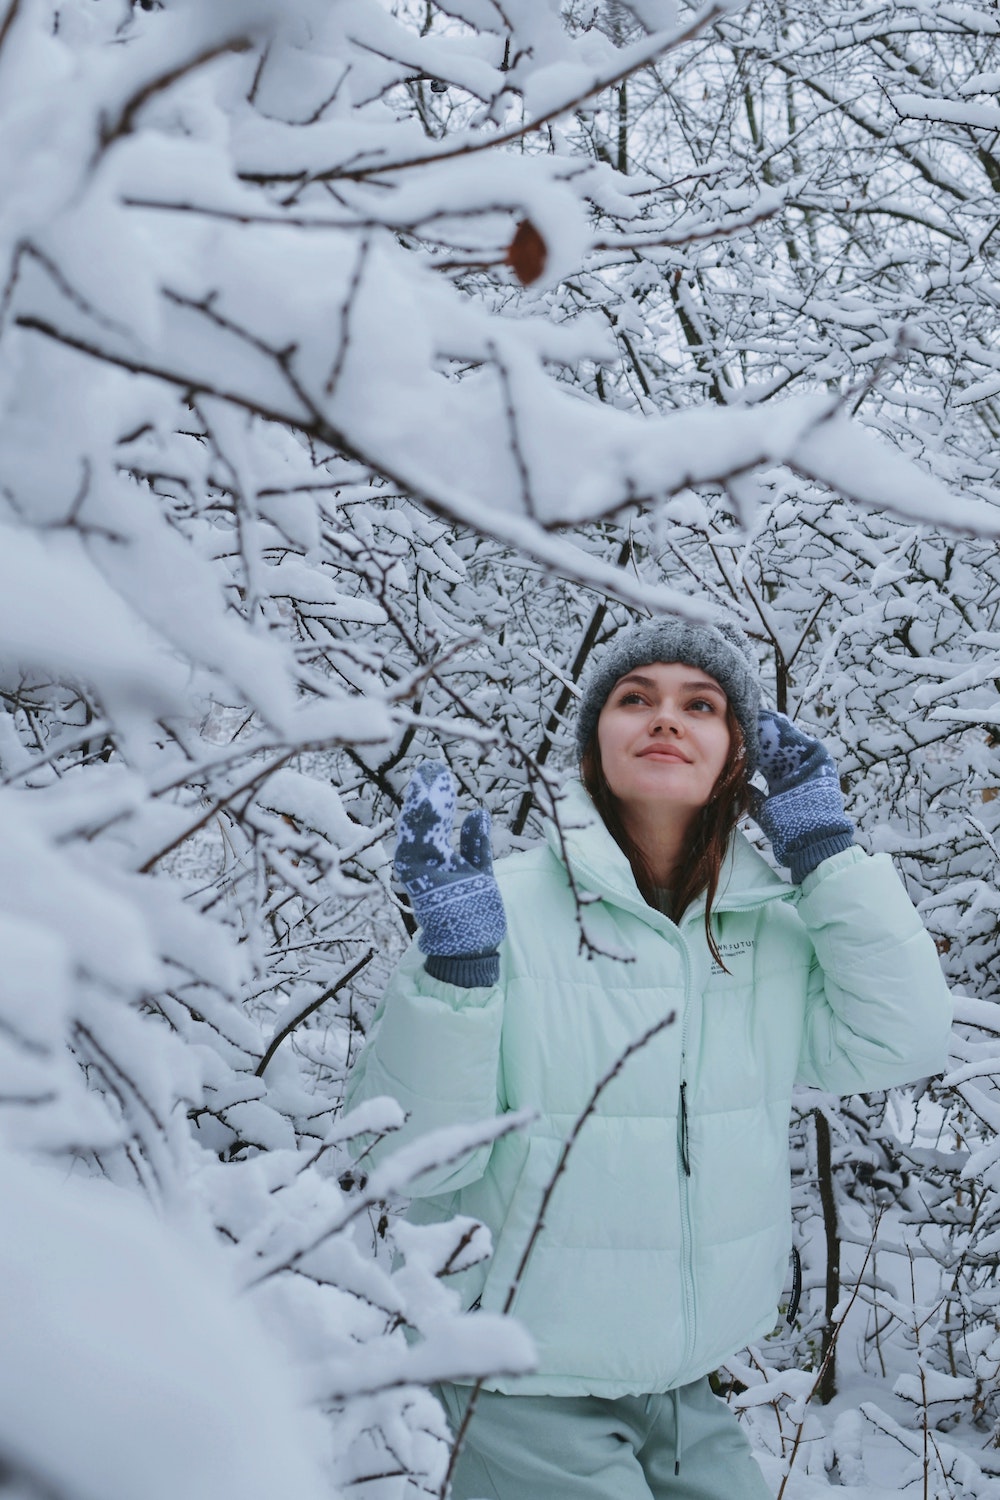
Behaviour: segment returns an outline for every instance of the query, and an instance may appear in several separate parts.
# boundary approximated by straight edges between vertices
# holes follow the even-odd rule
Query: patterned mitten
[[[770,841],[777,861],[790,868],[792,880],[797,884],[823,860],[852,846],[854,829],[845,812],[836,767],[821,742],[800,730],[783,714],[762,710],[759,716],[760,768],[767,781],[768,793],[755,812],[756,820]]]
[[[489,815],[486,809],[476,809],[465,818],[461,829],[459,854],[451,846],[456,794],[449,770],[443,762],[425,762],[417,768],[408,787],[400,820],[395,862],[395,876],[408,893],[420,928],[419,947],[428,956],[424,966],[432,976],[466,988],[493,985],[499,976],[498,946],[506,931],[504,907],[492,870]]]

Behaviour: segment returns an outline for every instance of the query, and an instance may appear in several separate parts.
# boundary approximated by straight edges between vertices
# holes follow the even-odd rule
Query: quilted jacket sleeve
[[[503,998],[502,986],[463,989],[433,978],[424,970],[424,957],[414,942],[393,975],[374,1020],[366,1045],[349,1078],[345,1099],[347,1110],[379,1095],[395,1098],[407,1115],[405,1126],[368,1151],[367,1159],[373,1161],[422,1134],[438,1128],[477,1123],[495,1117],[499,1111],[498,1084]],[[455,1190],[483,1176],[492,1146],[488,1143],[473,1150],[462,1160],[424,1174],[407,1189],[411,1196],[435,1195]],[[371,1143],[361,1142],[359,1151]]]
[[[811,978],[799,1070],[799,1080],[842,1095],[900,1084],[940,1072],[945,1067],[952,1009],[936,950],[887,855],[868,856],[854,847],[825,861],[803,881],[798,911],[812,939],[816,960]]]

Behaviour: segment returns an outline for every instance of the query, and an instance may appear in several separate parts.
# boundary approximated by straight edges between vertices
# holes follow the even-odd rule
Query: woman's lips
[[[652,757],[658,759],[688,763],[689,758],[678,750],[668,747],[661,747],[657,746],[646,749],[639,753],[641,758]]]

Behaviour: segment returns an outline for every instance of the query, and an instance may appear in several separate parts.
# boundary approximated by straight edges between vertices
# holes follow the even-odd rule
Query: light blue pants
[[[749,1442],[727,1404],[712,1394],[707,1377],[672,1392],[610,1400],[598,1397],[513,1396],[484,1391],[480,1394],[454,1474],[452,1500],[669,1500],[771,1500],[771,1494],[751,1453]],[[451,1385],[435,1388],[454,1432],[460,1424],[471,1388]]]

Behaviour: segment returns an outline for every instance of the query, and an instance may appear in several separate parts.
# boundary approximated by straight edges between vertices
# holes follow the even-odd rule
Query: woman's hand
[[[854,827],[846,815],[836,767],[822,743],[802,731],[784,715],[763,709],[759,715],[760,769],[768,784],[768,796],[761,800],[754,814],[757,822],[770,841],[777,861],[789,867],[793,881],[798,883],[823,860],[853,845]]]
[[[474,985],[493,982],[498,964],[494,954],[506,931],[504,907],[492,870],[489,814],[485,808],[476,809],[463,820],[458,854],[451,847],[456,796],[450,771],[443,762],[425,762],[417,768],[408,787],[400,820],[395,862],[396,878],[408,893],[420,929],[419,946],[430,958],[464,959],[464,965],[427,963],[429,973],[459,984]],[[484,967],[475,960],[491,960]]]

